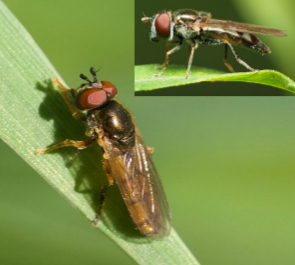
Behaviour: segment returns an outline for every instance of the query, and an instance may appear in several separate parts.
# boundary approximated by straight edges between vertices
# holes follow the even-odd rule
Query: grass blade
[[[0,1],[0,32],[1,36],[0,57],[1,64],[0,105],[0,137],[12,148],[52,186],[60,193],[90,221],[94,218],[96,206],[93,199],[94,194],[98,191],[101,183],[97,183],[97,174],[102,173],[102,169],[98,162],[101,154],[96,146],[84,151],[78,151],[70,148],[52,154],[35,156],[33,151],[37,148],[43,148],[54,142],[58,142],[67,138],[74,139],[83,139],[84,132],[83,124],[73,119],[70,114],[62,99],[50,82],[50,78],[54,76],[60,77],[46,57],[23,27],[4,5]],[[108,199],[108,206],[98,227],[102,231],[118,244],[124,251],[140,264],[199,264],[173,229],[169,237],[161,241],[150,241],[138,235],[135,231],[126,210],[122,205],[122,200],[114,188]]]

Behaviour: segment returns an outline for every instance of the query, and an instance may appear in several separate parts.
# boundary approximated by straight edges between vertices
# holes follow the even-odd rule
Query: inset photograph
[[[273,19],[276,14],[275,3],[269,3],[272,9],[255,8],[250,4],[241,3],[237,1],[225,1],[221,3],[215,0],[194,4],[189,1],[157,1],[153,0],[148,3],[135,0],[135,95],[142,95],[292,95],[295,91],[294,75],[292,70],[294,63],[291,59],[293,52],[291,46],[291,40],[287,35],[289,31],[292,36],[292,30],[290,26],[282,21]],[[273,9],[273,13],[268,11]],[[295,22],[294,18],[289,18]]]

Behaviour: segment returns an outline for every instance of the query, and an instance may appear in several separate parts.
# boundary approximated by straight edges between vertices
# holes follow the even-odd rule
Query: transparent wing
[[[245,32],[255,34],[265,35],[278,36],[286,36],[286,33],[282,30],[265,27],[248,24],[236,22],[231,21],[214,19],[210,19],[210,20],[204,23],[200,23],[200,27],[208,28],[208,30],[218,29],[222,29],[225,31],[232,31]]]
[[[134,147],[126,149],[116,146],[107,139],[105,139],[105,144],[104,148],[109,157],[107,160],[109,164],[110,172],[114,177],[126,205],[135,224],[142,234],[155,238],[161,238],[168,235],[170,233],[171,225],[171,220],[170,213],[167,201],[159,176],[149,153],[138,131],[136,129],[135,136],[135,143]]]

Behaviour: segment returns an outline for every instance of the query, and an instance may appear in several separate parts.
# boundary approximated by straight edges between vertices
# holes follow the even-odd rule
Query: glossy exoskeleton
[[[90,71],[93,77],[93,81],[89,80],[85,75],[81,74],[80,77],[88,82],[77,89],[68,89],[56,78],[53,79],[54,84],[58,87],[63,97],[74,117],[81,119],[87,124],[86,135],[90,138],[85,141],[66,140],[49,148],[35,150],[39,154],[46,153],[62,147],[72,146],[82,150],[95,141],[100,145],[104,152],[103,157],[103,164],[107,174],[108,179],[108,183],[102,190],[100,205],[95,219],[93,223],[96,224],[99,220],[105,199],[107,188],[114,183],[117,183],[122,197],[137,228],[144,235],[156,239],[162,238],[166,236],[170,233],[171,225],[171,220],[170,213],[166,197],[158,174],[151,157],[154,148],[147,147],[144,143],[131,114],[123,105],[114,99],[117,93],[116,87],[110,82],[97,80],[95,68],[91,67]],[[74,98],[75,104],[71,104],[70,93]]]

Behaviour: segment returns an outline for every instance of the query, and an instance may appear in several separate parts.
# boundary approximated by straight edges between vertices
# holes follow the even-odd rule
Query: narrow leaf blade
[[[282,73],[272,70],[262,70],[258,72],[227,73],[212,69],[196,67],[192,67],[190,73],[189,78],[185,80],[186,72],[186,67],[174,65],[170,65],[164,73],[159,77],[153,77],[160,71],[154,68],[160,65],[141,65],[139,66],[135,66],[135,91],[145,91],[169,87],[204,82],[229,81],[255,83],[276,87],[295,94],[295,82]]]

